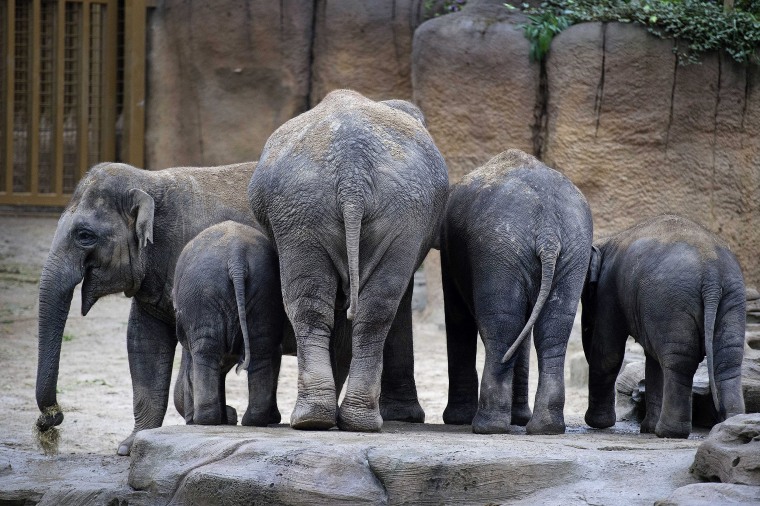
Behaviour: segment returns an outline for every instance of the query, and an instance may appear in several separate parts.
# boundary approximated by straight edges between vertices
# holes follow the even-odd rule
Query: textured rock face
[[[430,132],[447,162],[452,183],[507,148],[514,148],[533,153],[534,117],[540,66],[528,60],[529,44],[518,24],[527,20],[519,14],[513,14],[504,8],[501,1],[471,2],[460,12],[432,19],[421,25],[414,34],[412,77],[415,101],[425,114]]]
[[[594,212],[596,236],[621,230],[646,217],[669,212],[683,215],[698,221],[724,238],[738,255],[748,281],[760,279],[760,265],[753,259],[760,247],[757,225],[760,219],[760,98],[756,68],[739,66],[720,54],[707,55],[701,65],[677,66],[671,42],[658,39],[635,25],[612,23],[590,23],[572,26],[555,38],[545,67],[548,79],[547,128],[541,151],[545,163],[564,172],[586,195]]]
[[[735,416],[713,427],[708,437],[698,448],[694,461],[691,467],[691,472],[701,479],[756,486],[760,485],[760,414],[755,413]]]
[[[317,0],[316,5],[316,19],[314,35],[311,106],[315,105],[332,90],[340,88],[351,88],[374,100],[394,99],[412,100],[411,74],[411,60],[412,38],[415,29],[422,22],[424,14],[424,0],[399,0],[366,2],[351,0]]]
[[[307,109],[308,103],[313,11],[313,0],[285,0],[278,2],[262,0],[225,0],[221,2],[166,0],[153,12],[149,29],[148,82],[148,102],[146,108],[146,157],[149,168],[156,169],[180,165],[216,165],[257,159],[267,138],[282,123]]]
[[[741,485],[717,483],[707,483],[703,484],[691,484],[677,489],[665,499],[654,502],[656,506],[712,506],[730,504],[752,504],[756,505],[760,503],[760,487]]]

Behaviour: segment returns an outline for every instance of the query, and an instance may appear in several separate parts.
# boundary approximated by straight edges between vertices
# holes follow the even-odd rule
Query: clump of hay
[[[46,456],[53,456],[59,454],[60,430],[54,427],[44,431],[41,431],[37,425],[35,424],[33,428],[33,434],[38,446]]]
[[[60,405],[56,404],[45,409],[41,414],[37,422],[33,428],[33,435],[39,447],[45,455],[51,456],[59,453],[60,434],[60,430],[54,427],[44,430],[40,428],[40,421],[46,419],[50,420],[58,416],[62,416]]]

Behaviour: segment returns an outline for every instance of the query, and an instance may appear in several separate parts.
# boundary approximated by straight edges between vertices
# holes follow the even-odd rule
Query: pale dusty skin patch
[[[461,183],[465,185],[469,184],[476,180],[482,181],[485,186],[502,182],[506,174],[512,170],[519,168],[541,168],[546,166],[536,158],[518,149],[510,149],[495,156],[479,168],[462,178]]]
[[[620,249],[627,249],[637,240],[651,238],[663,244],[687,243],[697,250],[701,258],[708,260],[717,259],[719,249],[730,250],[729,246],[719,238],[691,220],[675,215],[657,216],[638,224],[614,236],[601,240],[600,245],[611,241],[616,243]]]

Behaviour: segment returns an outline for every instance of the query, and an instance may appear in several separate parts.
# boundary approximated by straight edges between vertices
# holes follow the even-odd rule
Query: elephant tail
[[[237,365],[236,374],[240,374],[242,370],[247,370],[250,363],[250,343],[247,323],[245,289],[245,280],[247,276],[244,264],[241,260],[230,259],[228,263],[228,269],[229,277],[233,284],[238,313],[239,322],[242,332],[244,344],[244,357],[242,362]]]
[[[713,403],[719,416],[723,416],[726,410],[722,408],[718,394],[718,389],[715,380],[714,370],[715,364],[714,358],[715,354],[714,349],[714,336],[718,305],[720,301],[720,289],[716,290],[707,290],[703,289],[702,299],[703,297],[704,326],[705,350],[706,354],[709,384],[712,395]]]
[[[359,246],[362,220],[364,211],[363,206],[354,202],[348,202],[343,204],[342,208],[346,237],[346,243],[348,266],[349,281],[350,303],[347,313],[347,318],[349,321],[353,320],[356,314],[358,306],[358,293],[360,284],[359,275]]]
[[[518,337],[502,358],[501,362],[506,363],[512,358],[526,337],[530,334],[535,323],[543,308],[545,303],[548,299],[553,281],[557,259],[559,255],[560,247],[559,239],[554,238],[544,241],[543,245],[538,247],[538,256],[541,262],[541,283],[538,296],[527,322]]]

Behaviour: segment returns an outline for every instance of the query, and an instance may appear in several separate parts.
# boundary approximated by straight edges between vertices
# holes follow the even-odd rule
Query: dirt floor
[[[130,302],[122,293],[100,299],[86,317],[81,317],[80,292],[76,290],[64,336],[60,363],[58,399],[66,417],[60,428],[59,452],[113,454],[119,442],[130,433],[133,426],[131,385],[128,367],[125,336]],[[13,449],[39,451],[33,429],[38,412],[35,400],[35,386],[37,355],[37,286],[39,275],[56,228],[56,218],[0,216],[0,322],[0,423],[0,444]],[[420,399],[429,423],[440,423],[447,396],[447,364],[439,274],[433,257],[426,265],[428,302],[424,310],[415,313],[415,343],[416,377]],[[295,357],[283,357],[278,400],[284,421],[288,420],[295,402],[297,366]],[[585,388],[568,386],[565,413],[568,424],[581,425],[586,401]],[[227,381],[228,403],[242,413],[247,403],[246,380],[232,372]],[[184,423],[170,402],[164,425],[175,425]],[[579,329],[576,321],[569,354],[580,351]],[[531,390],[535,393],[536,373],[531,375]],[[478,356],[480,367],[484,354],[481,345]],[[175,376],[179,361],[178,352],[175,357]],[[570,377],[569,364],[565,376]]]

